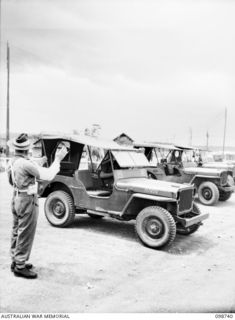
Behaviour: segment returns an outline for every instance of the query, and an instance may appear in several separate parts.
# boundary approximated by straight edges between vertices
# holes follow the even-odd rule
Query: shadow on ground
[[[109,236],[116,237],[129,241],[134,242],[139,242],[139,245],[143,245],[139,240],[136,234],[135,229],[135,221],[130,221],[126,222],[108,218],[96,219],[90,217],[84,216],[77,216],[71,228],[75,229],[77,228],[86,229],[90,232],[106,234]],[[192,252],[197,254],[202,253],[206,251],[215,246],[215,243],[209,239],[205,237],[200,235],[200,228],[199,231],[193,234],[188,236],[176,235],[176,237],[172,244],[161,249],[160,250],[170,254],[177,255],[181,254],[184,255],[188,255],[192,253]],[[156,250],[146,247],[144,248],[151,250]]]

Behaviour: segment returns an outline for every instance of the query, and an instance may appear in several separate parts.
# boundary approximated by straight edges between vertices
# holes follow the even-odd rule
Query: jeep
[[[229,178],[231,182],[229,183],[235,184],[231,181],[234,180],[235,180],[235,162],[224,160],[219,161],[215,161],[211,155],[211,157],[209,156],[207,151],[200,149],[194,149],[192,148],[191,152],[193,153],[196,163],[197,161],[198,166],[203,166],[201,167],[224,169],[228,171],[228,180]]]
[[[181,183],[188,183],[195,186],[199,201],[205,205],[214,205],[219,201],[225,201],[229,199],[234,189],[234,185],[231,180],[230,172],[226,169],[218,168],[210,168],[199,166],[196,162],[192,160],[187,151],[193,148],[185,148],[169,144],[141,143],[134,143],[135,148],[142,148],[150,164],[148,171],[148,175],[155,179]]]
[[[121,146],[112,141],[107,141],[87,136],[58,134],[60,135],[44,134],[39,136],[34,145],[38,155],[47,157],[49,166],[53,162],[56,152],[63,145],[67,146],[68,153],[61,163],[60,171],[52,181],[39,181],[39,196],[46,198],[44,208],[46,218],[53,227],[67,227],[74,221],[75,215],[87,214],[92,218],[109,217],[124,221],[135,220],[135,228],[140,241],[145,245],[152,248],[158,249],[170,244],[175,239],[176,233],[188,235],[198,230],[204,219],[209,218],[207,213],[202,214],[199,208],[194,202],[195,188],[191,185],[149,179],[147,174],[148,160],[142,152],[131,147]]]

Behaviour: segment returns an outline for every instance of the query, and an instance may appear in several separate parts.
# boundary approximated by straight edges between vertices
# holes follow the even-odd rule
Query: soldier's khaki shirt
[[[29,159],[22,156],[15,156],[12,161],[12,167],[13,169],[15,182],[18,189],[25,189],[30,185],[34,184],[35,183],[35,179],[39,179],[40,175],[38,168],[38,167],[34,162]],[[8,168],[8,175],[12,173],[11,172]],[[9,176],[9,180],[10,182],[10,178]]]
[[[53,180],[57,173],[59,172],[60,168],[60,164],[58,160],[56,158],[49,168],[42,167],[34,161],[25,157],[21,155],[15,155],[15,156],[12,161],[12,164],[14,176],[16,184],[17,189],[25,189],[30,185],[35,183],[35,179],[41,179],[39,180],[49,181]],[[7,171],[8,175],[8,178],[11,185],[13,185],[13,182],[11,178],[11,168],[9,165]]]

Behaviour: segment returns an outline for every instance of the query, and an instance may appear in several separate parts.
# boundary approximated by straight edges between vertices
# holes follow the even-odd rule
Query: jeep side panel
[[[101,196],[89,195],[89,191],[87,191],[85,187],[81,181],[73,177],[66,177],[57,175],[55,179],[50,183],[44,184],[44,190],[41,194],[41,197],[45,197],[51,192],[58,190],[62,190],[67,192],[71,194],[73,198],[75,207],[78,209],[84,209],[93,210],[101,212],[111,212],[116,214],[120,214],[123,210],[123,209],[132,193],[127,192],[118,190],[114,187],[111,195],[107,197],[108,196]],[[112,208],[112,211],[109,210]]]

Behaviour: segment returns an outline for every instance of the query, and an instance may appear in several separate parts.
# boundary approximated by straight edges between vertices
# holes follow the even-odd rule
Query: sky
[[[95,124],[99,124],[101,128],[100,135],[112,139],[123,131],[136,140],[172,142],[184,144],[206,145],[206,133],[209,133],[209,145],[222,145],[224,132],[225,108],[227,109],[226,145],[235,146],[235,18],[235,1],[225,0],[172,0],[1,0],[1,7],[0,122],[0,133],[6,132],[6,42],[10,44],[10,131],[15,132],[36,132],[46,131],[81,132]]]

